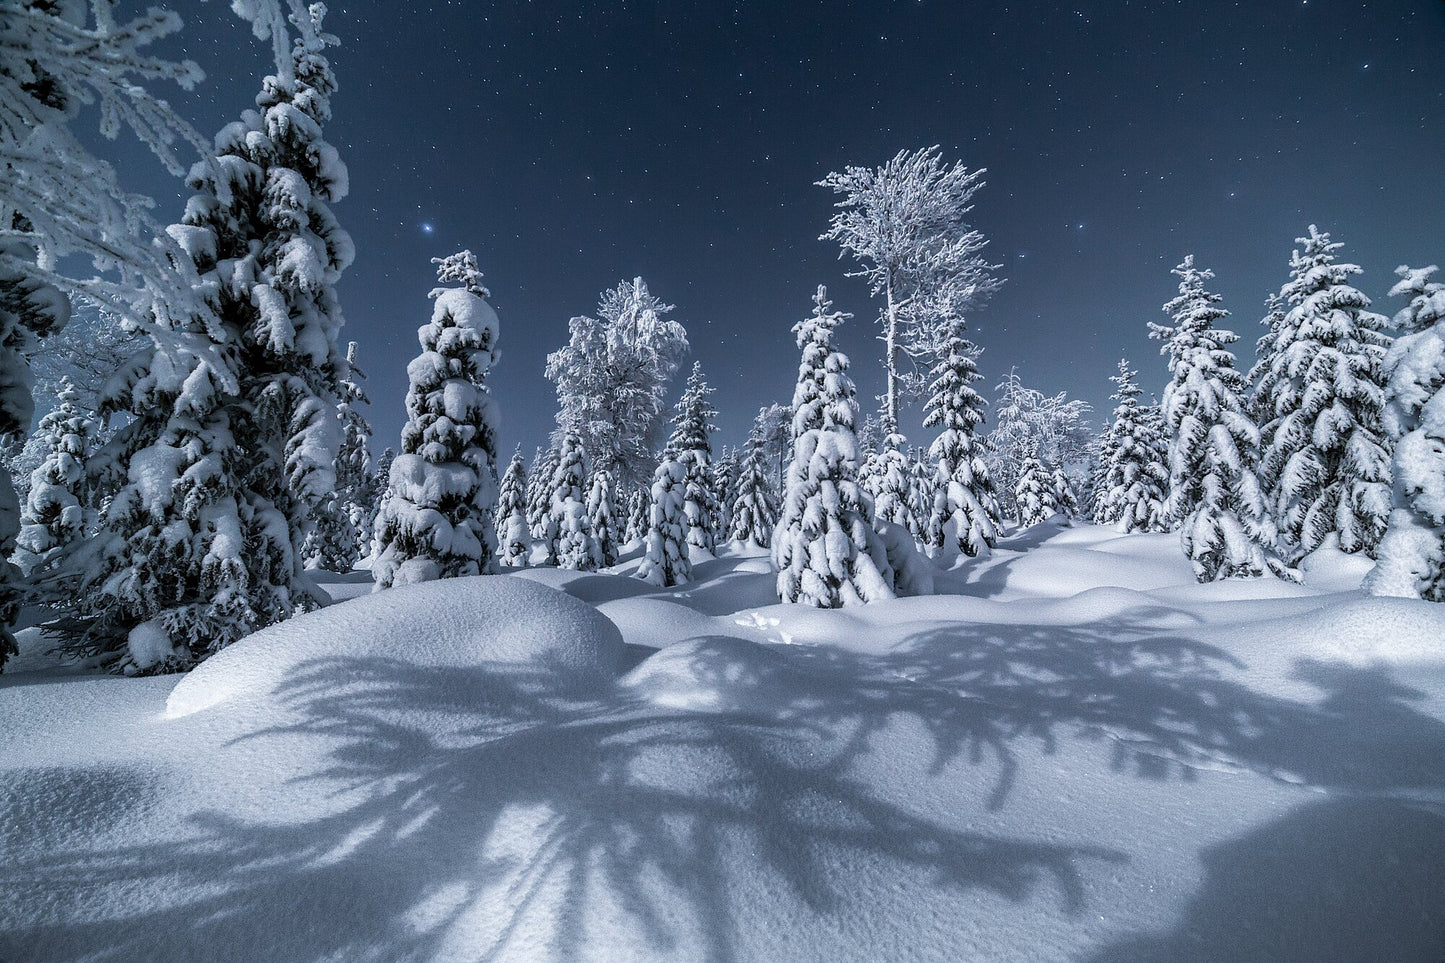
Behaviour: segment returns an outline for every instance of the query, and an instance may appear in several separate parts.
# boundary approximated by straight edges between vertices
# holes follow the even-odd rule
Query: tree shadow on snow
[[[932,740],[931,770],[987,765],[987,806],[1009,806],[1024,741],[1058,752],[1068,738],[1110,740],[1112,766],[1151,779],[1191,778],[1198,766],[1237,766],[1333,789],[1351,797],[1290,816],[1248,846],[1232,842],[1214,857],[1210,881],[1178,935],[1118,947],[1117,958],[1160,960],[1184,957],[1180,942],[1218,937],[1241,910],[1276,941],[1316,919],[1301,901],[1276,901],[1277,917],[1235,884],[1275,851],[1273,889],[1288,886],[1290,869],[1328,867],[1329,838],[1380,815],[1382,832],[1428,832],[1441,817],[1393,800],[1406,791],[1438,792],[1445,781],[1445,727],[1408,706],[1409,693],[1378,672],[1311,663],[1299,672],[1327,696],[1314,706],[1261,695],[1228,679],[1229,656],[1214,647],[1150,631],[1148,610],[1083,627],[953,625],[921,633],[882,657],[804,646],[761,647],[732,638],[699,639],[688,656],[664,649],[681,698],[706,693],[707,703],[668,708],[665,672],[652,697],[570,689],[548,670],[431,669],[386,659],[309,662],[274,694],[288,722],[248,737],[236,750],[270,745],[324,760],[323,768],[298,775],[298,793],[331,800],[327,813],[261,823],[218,812],[197,817],[188,840],[162,845],[50,848],[43,857],[0,868],[0,891],[52,895],[61,908],[0,938],[0,953],[111,960],[155,957],[156,933],[178,958],[408,960],[582,955],[599,919],[622,921],[656,955],[735,961],[748,928],[789,926],[784,907],[800,905],[811,914],[867,914],[871,896],[854,867],[881,862],[918,887],[982,890],[1013,900],[1054,899],[1065,914],[1083,911],[1087,871],[1124,855],[1106,848],[1007,838],[944,826],[908,810],[908,786],[881,786],[857,774],[885,730],[909,719]],[[77,923],[90,895],[110,888],[166,892],[103,920]],[[1440,865],[1437,845],[1399,849],[1406,883]]]

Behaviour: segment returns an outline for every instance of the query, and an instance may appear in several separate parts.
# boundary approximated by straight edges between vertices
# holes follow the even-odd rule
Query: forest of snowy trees
[[[132,674],[186,669],[241,637],[321,604],[308,569],[370,568],[377,588],[540,565],[595,572],[635,552],[637,577],[663,587],[689,582],[693,565],[731,542],[770,552],[780,600],[827,608],[931,591],[930,570],[987,555],[1005,529],[1064,516],[1143,533],[1175,532],[1200,581],[1245,577],[1301,578],[1301,559],[1325,545],[1377,559],[1368,591],[1445,602],[1445,286],[1430,268],[1399,268],[1393,319],[1374,311],[1338,241],[1308,224],[1267,301],[1251,370],[1239,366],[1228,311],[1191,255],[1173,270],[1178,290],[1148,334],[1161,342],[1161,360],[1123,359],[1110,379],[1117,406],[1099,427],[1085,403],[1035,388],[1010,368],[988,399],[969,323],[1004,281],[970,215],[985,172],[946,162],[938,148],[902,152],[878,167],[848,167],[817,182],[839,199],[822,236],[853,261],[873,297],[886,389],[877,418],[861,410],[836,330],[847,321],[822,286],[800,280],[798,302],[777,309],[793,319],[800,366],[789,404],[763,404],[739,445],[719,444],[709,382],[700,364],[678,385],[691,346],[685,326],[639,276],[601,293],[594,315],[576,315],[544,370],[556,393],[556,431],[527,458],[498,453],[498,410],[517,400],[492,395],[487,375],[502,360],[503,328],[470,250],[435,259],[439,275],[403,399],[367,397],[358,363],[367,345],[347,342],[336,284],[355,251],[332,206],[349,193],[346,164],[324,133],[336,89],[322,4],[253,0],[233,8],[277,48],[275,70],[212,140],[191,129],[150,88],[198,82],[195,64],[157,61],[144,48],[180,27],[173,12],[116,23],[107,5],[5,0],[0,63],[0,431],[7,440],[0,495],[0,669],[22,605],[41,609],[47,638],[74,658]],[[79,104],[99,103],[103,134],[129,129],[179,174],[178,144],[196,154],[185,179],[192,194],[175,224],[159,225],[72,129]],[[375,439],[361,409],[366,404],[406,408],[400,439]],[[933,435],[910,444],[899,420],[913,405]]]

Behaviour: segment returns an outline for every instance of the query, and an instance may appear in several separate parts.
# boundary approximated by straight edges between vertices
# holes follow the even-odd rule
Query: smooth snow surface
[[[697,566],[693,583],[662,590],[631,577],[636,555],[606,574],[533,570],[396,589],[340,603],[240,641],[185,677],[123,678],[57,671],[26,651],[0,681],[0,960],[708,960],[1439,961],[1445,942],[1445,606],[1360,594],[1366,563],[1326,546],[1305,560],[1303,586],[1266,578],[1197,585],[1175,535],[1130,535],[1056,520],[1002,539],[995,553],[936,572],[936,594],[829,611],[776,603],[765,559],[726,552]]]

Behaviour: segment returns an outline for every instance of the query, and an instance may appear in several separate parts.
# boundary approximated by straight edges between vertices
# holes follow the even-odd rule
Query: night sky
[[[879,165],[899,150],[941,144],[946,159],[989,170],[972,216],[1008,284],[972,321],[988,389],[1014,364],[1028,385],[1085,399],[1105,414],[1115,360],[1126,353],[1155,392],[1168,376],[1145,327],[1176,289],[1169,271],[1188,252],[1214,270],[1248,364],[1265,295],[1286,281],[1292,240],[1315,221],[1367,270],[1357,284],[1388,314],[1399,306],[1386,297],[1397,263],[1445,263],[1445,5],[1442,0],[1020,3],[935,0],[904,2],[401,3],[335,0],[326,24],[343,42],[331,55],[340,85],[327,135],[351,170],[351,194],[334,209],[359,251],[340,288],[349,339],[359,340],[378,451],[398,438],[415,329],[429,317],[434,257],[470,247],[478,256],[502,322],[502,358],[490,382],[502,408],[504,453],[520,440],[528,455],[551,428],[556,397],[543,375],[544,355],[565,343],[570,316],[593,312],[599,291],[640,273],[681,319],[717,394],[721,442],[737,443],[759,404],[790,399],[798,359],[789,327],[808,312],[813,286],[826,282],[838,307],[857,316],[842,332],[865,410],[882,385],[873,304],[832,243],[821,241],[835,198],[812,182],[847,164]],[[208,136],[251,104],[269,57],[221,1],[177,4],[188,25],[175,42],[209,74],[199,91],[170,98]],[[178,219],[184,190],[144,153],[115,147],[124,183],[155,196],[161,221]],[[903,425],[915,442],[925,440],[916,410]]]

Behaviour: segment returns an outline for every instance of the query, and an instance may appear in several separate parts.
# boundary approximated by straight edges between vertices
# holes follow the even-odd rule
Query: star
[[[430,222],[423,222],[420,226],[422,233],[429,236],[433,234],[435,229],[433,224]]]

